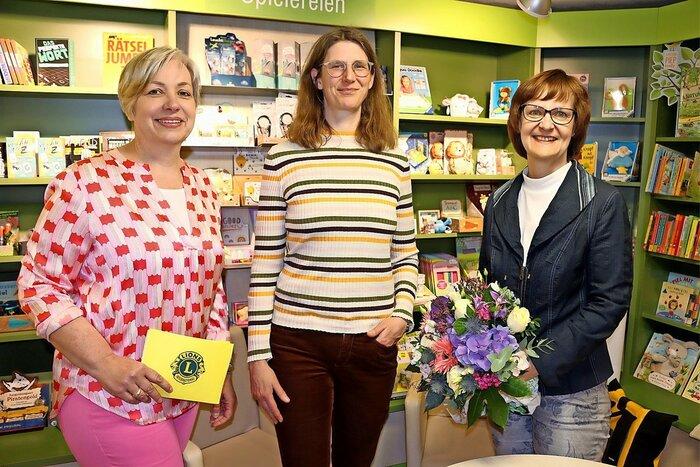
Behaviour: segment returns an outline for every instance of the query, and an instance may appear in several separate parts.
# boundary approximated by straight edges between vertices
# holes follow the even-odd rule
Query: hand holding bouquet
[[[509,289],[500,287],[496,282],[488,284],[481,279],[467,279],[455,285],[449,296],[434,298],[429,312],[424,319],[414,346],[415,350],[410,369],[421,374],[418,391],[426,391],[426,411],[445,403],[450,412],[466,413],[467,425],[472,425],[484,412],[498,426],[505,427],[510,412],[527,413],[526,403],[536,395],[537,380],[526,382],[518,378],[530,365],[529,358],[538,358],[538,351],[551,350],[551,340],[536,338],[540,319],[531,319],[528,310],[520,306],[520,302]]]

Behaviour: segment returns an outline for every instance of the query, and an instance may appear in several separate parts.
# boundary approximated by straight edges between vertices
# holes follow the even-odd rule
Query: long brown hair
[[[520,133],[521,115],[521,106],[533,99],[547,100],[552,99],[563,101],[573,100],[573,105],[575,113],[572,135],[567,151],[567,161],[577,158],[584,143],[591,115],[591,106],[587,91],[580,83],[578,79],[568,75],[562,69],[554,69],[542,72],[530,78],[518,88],[513,98],[507,125],[509,137],[517,153],[521,156],[526,158],[527,154],[522,142]]]
[[[320,73],[328,49],[336,43],[342,41],[354,42],[360,46],[374,66],[372,72],[375,78],[373,86],[369,89],[368,94],[361,107],[361,115],[356,134],[356,141],[363,147],[373,152],[379,152],[396,147],[397,141],[383,78],[380,70],[377,55],[368,40],[359,30],[351,28],[338,28],[323,35],[314,43],[301,76],[296,116],[288,131],[289,140],[303,147],[317,149],[333,134],[333,130],[326,121],[323,112],[323,94],[315,85],[311,76],[311,70],[315,69]]]

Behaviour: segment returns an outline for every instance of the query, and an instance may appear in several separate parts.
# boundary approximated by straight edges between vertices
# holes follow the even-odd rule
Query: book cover
[[[243,207],[222,207],[221,214],[221,228],[223,243],[224,246],[239,246],[251,244],[251,229],[254,224],[254,220],[251,216],[251,210]]]
[[[497,151],[493,148],[487,148],[477,150],[475,174],[479,175],[493,175],[497,174]]]
[[[639,146],[639,141],[610,141],[601,170],[601,177],[603,180],[624,182],[635,181],[638,177],[638,163],[637,159]]]
[[[585,143],[581,149],[579,163],[585,168],[587,172],[594,176],[596,175],[597,162],[598,144],[597,142]]]
[[[261,88],[277,88],[276,81],[276,43],[270,39],[258,39],[253,42],[251,49],[252,71],[256,81],[256,87]]]
[[[153,36],[149,34],[104,32],[103,37],[102,86],[107,89],[116,89],[121,72],[126,64],[130,60],[135,56],[154,47],[155,44]]]
[[[425,133],[400,133],[398,141],[398,147],[408,159],[409,167],[411,173],[420,174],[426,174],[432,161],[428,156],[428,135]]]
[[[433,114],[434,112],[426,68],[420,66],[400,65],[399,94],[399,112],[403,113],[420,114]]]
[[[3,51],[3,43],[4,39],[0,38],[0,76],[2,79],[2,83],[7,84],[5,85],[10,85],[14,84],[10,71],[11,63],[9,63]]]
[[[298,84],[300,71],[300,44],[294,41],[278,41],[277,50],[278,55],[277,60],[277,81],[279,89],[287,89],[292,90],[298,88]]]
[[[508,119],[512,100],[515,93],[520,84],[520,80],[499,80],[491,82],[489,105],[489,118],[500,119]]]
[[[46,426],[46,418],[50,405],[50,385],[41,383],[38,378],[16,372],[13,372],[9,377],[0,379],[0,433],[6,433],[19,431],[40,429]]]
[[[682,393],[682,397],[686,398],[696,403],[700,404],[700,360],[695,366]]]
[[[37,161],[38,147],[40,135],[38,131],[14,131],[12,138],[6,138],[7,150],[7,162],[8,178],[28,178],[37,177]]]
[[[11,79],[11,82],[6,84],[12,84],[17,85],[21,84],[18,74],[17,66],[16,65],[14,55],[9,39],[0,38],[0,47],[2,50],[3,55],[7,64]]]
[[[428,133],[429,150],[428,148],[429,160],[428,173],[438,175],[446,174],[449,172],[445,157],[445,148],[444,144],[445,134],[441,131],[432,131]]]
[[[99,131],[100,144],[99,151],[104,152],[121,147],[133,140],[135,136],[132,131]]]
[[[444,142],[445,148],[445,158],[447,162],[447,167],[450,174],[463,175],[470,175],[474,174],[475,168],[475,164],[473,152],[473,134],[465,130],[445,130],[445,138]]]
[[[65,139],[62,137],[47,137],[39,139],[38,154],[37,160],[38,164],[38,173],[39,177],[48,177],[53,178],[66,168],[65,147]]]
[[[695,152],[687,189],[687,196],[696,199],[700,199],[700,152],[696,151]]]
[[[614,118],[625,117],[630,117],[634,115],[634,105],[635,97],[636,77],[616,77],[614,78],[605,78],[604,87],[604,94],[602,112],[602,117]]]
[[[29,82],[29,78],[24,65],[24,61],[17,42],[12,39],[7,39],[6,42],[8,50],[9,50],[14,69],[18,79],[18,84],[25,85],[30,84],[34,84]]]
[[[74,54],[72,48],[72,42],[68,39],[37,38],[35,41],[36,59],[37,77],[37,85],[44,86],[70,86],[75,84],[71,78],[74,68]]]
[[[0,178],[7,178],[6,159],[7,152],[6,147],[6,142],[0,142]]]
[[[440,217],[440,210],[419,210],[417,214],[418,216],[418,234],[435,234],[435,225],[437,221]]]
[[[691,371],[698,359],[698,344],[691,341],[681,341],[668,334],[654,333],[651,338],[643,355],[635,371],[634,376],[671,392],[680,394]]]
[[[9,210],[5,211],[0,211],[0,256],[12,256],[18,254],[19,226],[19,211],[15,210]]]
[[[17,56],[17,60],[19,65],[22,69],[25,79],[25,84],[33,85],[36,83],[34,79],[32,68],[30,62],[28,51],[17,41],[13,41],[13,45],[15,48],[15,52]]]
[[[665,282],[662,285],[656,312],[657,316],[686,324],[691,321],[689,308],[695,300],[696,292],[693,288],[682,285]]]
[[[236,148],[233,158],[233,174],[262,174],[264,166],[264,162],[266,153],[267,152],[265,148],[255,147],[257,148]]]
[[[205,168],[203,173],[208,177],[213,189],[217,196],[218,201],[221,203],[230,203],[234,200],[232,174],[227,169],[217,168]]]
[[[680,89],[677,110],[676,128],[675,137],[696,137],[700,136],[700,65],[695,67],[687,69],[682,72],[682,77],[680,83]]]
[[[99,154],[100,139],[99,135],[71,135],[66,137],[67,145],[67,163],[68,165],[74,162],[94,156]]]

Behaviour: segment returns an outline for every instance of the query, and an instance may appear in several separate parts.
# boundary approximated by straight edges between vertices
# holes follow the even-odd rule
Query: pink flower
[[[446,337],[435,342],[432,349],[435,355],[435,359],[430,363],[436,372],[442,373],[446,373],[459,362],[453,353],[453,347],[448,338]]]
[[[480,390],[485,390],[491,387],[496,387],[500,386],[501,382],[497,375],[490,373],[474,373],[473,377],[477,385]]]

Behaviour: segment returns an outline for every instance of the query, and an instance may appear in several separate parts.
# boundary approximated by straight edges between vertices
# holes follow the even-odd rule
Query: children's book
[[[679,286],[684,286],[693,290],[691,298],[688,305],[688,310],[686,314],[686,319],[684,324],[691,326],[698,326],[700,323],[699,314],[700,316],[700,278],[683,274],[673,272],[669,272],[667,280],[668,283]],[[682,256],[688,241],[692,221],[684,223],[679,241],[679,246],[677,254]]]
[[[35,41],[36,57],[37,77],[37,85],[44,86],[66,86],[75,85],[74,75],[74,61],[73,42],[68,39],[51,39],[37,38]]]
[[[688,324],[692,320],[690,316],[690,309],[696,301],[696,289],[682,285],[665,282],[662,285],[656,312],[656,315],[670,320],[677,321],[684,324]]]
[[[445,151],[445,158],[447,162],[447,166],[450,174],[463,175],[470,175],[474,174],[475,168],[475,163],[473,153],[473,134],[465,130],[446,130],[444,143]]]
[[[287,89],[291,90],[298,89],[300,72],[300,57],[301,55],[300,44],[294,41],[285,40],[287,41],[280,41],[277,46],[277,81],[279,89]]]
[[[682,393],[682,397],[689,399],[696,403],[700,404],[700,360],[695,366]]]
[[[520,80],[500,80],[491,82],[489,106],[489,118],[498,119],[508,119],[511,106],[512,99],[516,91],[520,84]]]
[[[654,333],[651,338],[645,351],[634,373],[635,377],[677,394],[681,394],[682,389],[698,359],[699,346],[696,342],[679,340],[668,334]]]
[[[432,103],[426,68],[421,66],[401,65],[400,68],[399,91],[399,111],[403,113],[420,114],[434,114]]]
[[[66,137],[67,145],[67,164],[73,163],[83,159],[87,159],[100,153],[99,149],[100,145],[100,137],[97,135],[71,135]]]
[[[40,429],[46,426],[46,416],[49,411],[50,403],[50,385],[41,383],[38,378],[14,372],[7,378],[0,379],[0,433],[6,433],[18,431]]]
[[[594,176],[596,176],[598,143],[597,142],[585,143],[581,149],[579,163],[585,168],[587,172]]]
[[[121,147],[128,143],[134,139],[134,133],[131,131],[99,131],[100,143],[100,152],[104,152]]]
[[[66,168],[65,147],[65,139],[62,137],[39,138],[38,157],[37,161],[38,165],[38,176],[53,178]]]
[[[700,137],[700,65],[682,71],[681,85],[677,109],[677,116],[675,137]]]
[[[429,160],[428,173],[439,175],[449,173],[445,157],[445,148],[444,144],[445,138],[445,133],[441,131],[428,132],[429,149],[428,151],[430,162]]]
[[[267,150],[264,148],[258,147],[256,148],[236,148],[233,158],[233,174],[262,174],[264,165],[264,161]]]
[[[689,181],[687,189],[687,196],[696,199],[700,199],[700,151],[695,151],[691,172],[689,177]]]
[[[428,158],[428,137],[426,133],[400,133],[398,141],[398,147],[408,159],[409,167],[411,173],[422,174],[428,173],[427,172],[432,160]]]
[[[9,211],[0,211],[0,256],[12,256],[18,254],[19,226],[19,211],[15,210]]]
[[[435,225],[437,221],[440,217],[440,210],[418,210],[418,234],[435,234]]]
[[[251,227],[254,221],[250,218],[251,210],[246,208],[223,207],[221,216],[223,245],[228,246],[234,246],[249,245],[251,242]]]
[[[270,39],[258,39],[253,42],[251,49],[252,70],[256,81],[256,87],[261,88],[276,88],[276,43]]]
[[[107,89],[116,89],[122,71],[125,66],[132,58],[141,53],[154,47],[155,44],[153,35],[148,34],[103,32],[103,65],[102,69],[103,75],[102,86]]]
[[[613,78],[605,78],[603,102],[602,113],[602,117],[618,118],[621,117],[630,117],[634,115],[634,105],[635,97],[636,77],[617,77]]]
[[[601,170],[601,176],[602,180],[627,182],[638,180],[638,160],[637,160],[639,145],[639,141],[610,141]]]
[[[37,168],[37,157],[39,146],[40,133],[37,131],[13,131],[13,137],[6,138],[7,148],[7,166],[8,178],[26,178],[37,177],[38,173]]]

